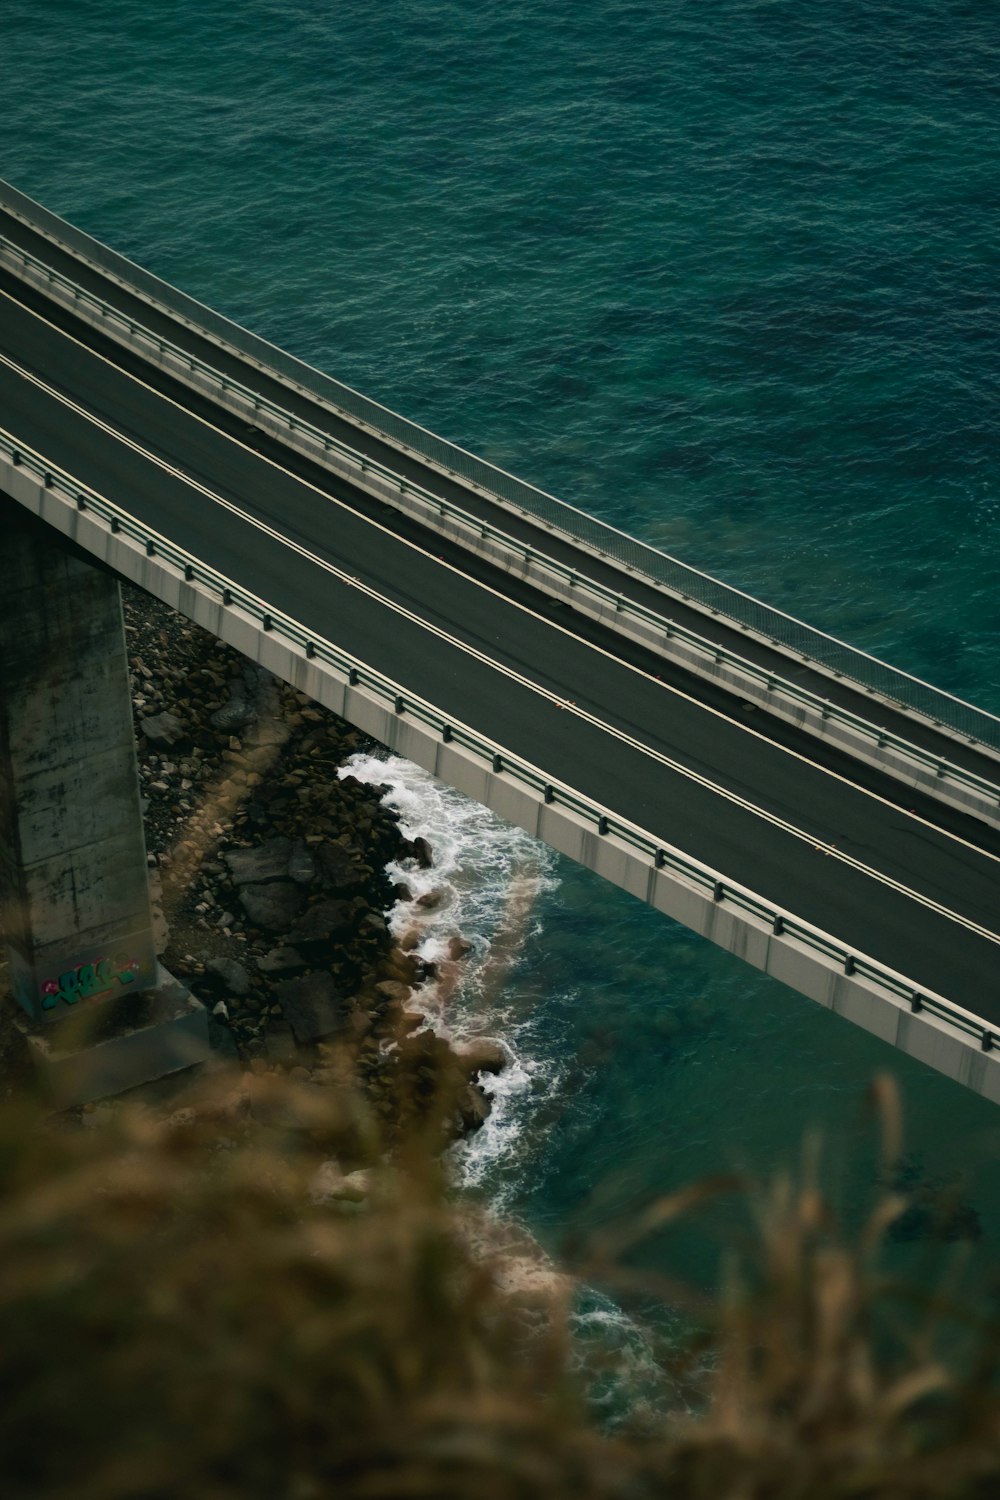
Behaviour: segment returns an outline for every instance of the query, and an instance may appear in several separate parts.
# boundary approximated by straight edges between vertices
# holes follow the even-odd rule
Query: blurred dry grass
[[[470,1500],[671,1496],[681,1500],[907,1500],[1000,1495],[1000,1409],[994,1328],[971,1327],[960,1360],[932,1297],[890,1341],[872,1336],[884,1294],[877,1268],[880,1239],[905,1202],[885,1194],[855,1245],[842,1243],[808,1165],[799,1182],[779,1178],[756,1201],[760,1253],[753,1265],[732,1263],[713,1313],[711,1370],[695,1415],[680,1413],[635,1433],[595,1431],[572,1362],[565,1278],[554,1277],[542,1318],[505,1290],[499,1266],[471,1247],[431,1143],[440,1121],[386,1162],[371,1119],[350,1087],[294,1088],[274,1076],[240,1081],[167,1119],[124,1106],[86,1116],[82,1127],[46,1122],[28,1105],[9,1108],[0,1120],[0,1362],[3,1374],[0,1459],[4,1496],[115,1500],[126,1497],[226,1497]],[[317,1189],[318,1164],[329,1158],[369,1173],[366,1199],[324,1199]],[[641,1232],[696,1204],[696,1190],[655,1206]],[[609,1277],[623,1239],[598,1247],[591,1269]],[[882,1091],[888,1158],[897,1153],[892,1091]]]

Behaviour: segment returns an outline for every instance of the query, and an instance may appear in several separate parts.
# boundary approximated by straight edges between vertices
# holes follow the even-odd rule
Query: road
[[[745,716],[736,699],[665,665],[661,660],[419,529],[341,480],[248,430],[184,388],[149,372],[80,323],[73,336],[12,277],[0,281],[0,422],[19,439],[253,593],[551,775],[784,909],[993,1022],[1000,1023],[998,872],[1000,833],[900,786],[759,712]]]

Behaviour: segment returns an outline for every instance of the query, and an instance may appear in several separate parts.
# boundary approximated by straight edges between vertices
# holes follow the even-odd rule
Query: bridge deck
[[[570,567],[575,567],[639,605],[668,617],[684,628],[717,641],[720,646],[864,719],[872,719],[883,729],[979,777],[1000,782],[1000,760],[954,736],[937,732],[926,720],[881,702],[875,705],[869,695],[848,680],[835,680],[808,661],[803,661],[682,600],[665,595],[663,590],[594,556],[582,556],[576,545],[469,485],[435,469],[378,434],[332,411],[329,405],[227,351],[202,331],[162,312],[46,238],[0,205],[0,232],[20,248],[41,259],[95,295],[112,301],[125,314],[235,381],[250,385],[267,399],[398,474],[426,488]],[[29,290],[15,277],[0,269],[0,286],[28,306],[47,304],[46,316],[65,327],[73,323],[72,315]],[[168,376],[119,349],[113,357],[125,367],[142,367],[144,379],[176,391]],[[358,506],[373,503],[355,491]],[[219,412],[213,420],[226,425]],[[91,330],[87,339],[97,342]]]
[[[80,327],[76,341],[30,308],[24,287],[4,282],[0,344],[11,362],[0,366],[0,395],[5,425],[25,442],[221,572],[551,774],[735,880],[991,1021],[1000,1023],[997,963],[1000,922],[996,899],[1000,836],[980,823],[912,793],[759,713],[741,722],[736,700],[677,672],[617,635],[585,622],[440,539],[405,535],[407,525],[341,480],[274,445],[249,446],[237,423],[181,386],[160,390],[128,373],[129,356]]]

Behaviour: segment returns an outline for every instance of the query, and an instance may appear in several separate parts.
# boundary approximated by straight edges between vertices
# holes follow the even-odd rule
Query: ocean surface
[[[1000,494],[997,475],[1000,366],[1000,14],[991,0],[547,0],[476,6],[464,0],[197,0],[152,7],[144,0],[6,0],[0,15],[2,176],[149,268],[354,387],[556,494],[934,683],[1000,713]],[[556,1249],[690,1179],[733,1167],[763,1174],[796,1160],[805,1130],[824,1134],[832,1195],[848,1219],[861,1213],[877,1173],[864,1089],[877,1069],[897,1077],[906,1103],[909,1178],[928,1202],[954,1195],[953,1232],[980,1234],[974,1253],[997,1264],[1000,1120],[995,1108],[825,1013],[396,761],[366,772],[393,785],[397,805],[436,846],[447,897],[426,941],[461,927],[476,943],[466,986],[441,1004],[443,1025],[504,1036],[517,1061],[499,1085],[494,1119],[457,1163],[466,1180]],[[745,1222],[730,1204],[639,1251],[642,1263],[710,1284],[718,1232]],[[914,1260],[939,1253],[926,1214],[894,1253]],[[596,1298],[585,1315],[632,1338],[612,1304]]]

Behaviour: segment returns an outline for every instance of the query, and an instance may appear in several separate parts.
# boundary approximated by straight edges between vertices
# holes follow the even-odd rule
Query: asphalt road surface
[[[51,461],[259,597],[552,776],[772,902],[983,1017],[1000,1024],[1000,912],[997,905],[1000,833],[903,787],[760,712],[746,715],[736,699],[665,665],[655,657],[409,523],[340,480],[241,427],[207,402],[149,372],[80,323],[72,337],[55,324],[66,321],[9,277],[0,281],[0,425]]]

